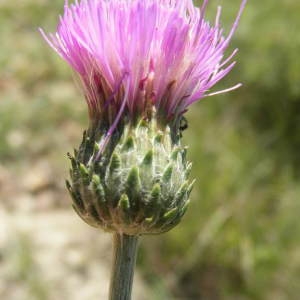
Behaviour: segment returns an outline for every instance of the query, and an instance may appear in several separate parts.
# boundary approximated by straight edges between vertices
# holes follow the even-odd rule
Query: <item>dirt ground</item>
[[[106,299],[108,294],[112,248],[111,235],[97,230],[88,226],[80,220],[70,206],[67,193],[62,186],[56,186],[54,177],[48,175],[52,168],[45,162],[39,161],[28,175],[24,170],[19,170],[23,176],[19,173],[17,178],[25,178],[22,182],[13,183],[15,175],[2,167],[0,171],[0,183],[1,193],[0,216],[1,221],[0,236],[0,247],[1,251],[0,264],[0,298],[14,300],[49,299],[54,300],[69,299],[78,300],[87,299],[91,300]],[[146,289],[137,271],[135,278],[133,299],[146,300]],[[57,206],[57,200],[61,205]]]

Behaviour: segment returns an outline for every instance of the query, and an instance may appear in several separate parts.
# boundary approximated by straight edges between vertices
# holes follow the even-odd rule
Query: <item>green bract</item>
[[[74,156],[69,155],[72,163],[71,174],[71,183],[67,180],[67,187],[73,199],[73,207],[82,219],[92,226],[102,228],[108,231],[122,232],[129,235],[162,233],[169,230],[179,223],[186,210],[189,202],[188,198],[193,184],[188,181],[188,175],[191,165],[186,160],[186,149],[178,143],[173,143],[170,134],[170,129],[159,130],[154,120],[147,122],[140,121],[137,126],[127,125],[123,128],[122,133],[116,133],[111,139],[98,160],[99,145],[104,137],[96,137],[95,131],[85,133],[79,151],[75,151]]]

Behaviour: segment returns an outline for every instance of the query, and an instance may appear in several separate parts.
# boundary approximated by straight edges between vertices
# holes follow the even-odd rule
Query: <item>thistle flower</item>
[[[73,207],[81,218],[90,225],[114,232],[115,242],[115,252],[110,292],[110,300],[130,300],[132,282],[136,253],[137,237],[141,234],[151,234],[164,232],[169,230],[179,223],[187,208],[193,183],[188,180],[191,164],[186,161],[186,149],[180,144],[181,132],[184,128],[183,115],[191,104],[202,98],[238,88],[240,83],[228,89],[214,93],[210,91],[215,84],[230,72],[236,62],[231,62],[237,51],[236,49],[226,58],[224,54],[237,27],[246,0],[242,0],[241,7],[228,35],[224,35],[220,22],[221,8],[218,8],[214,25],[210,25],[204,18],[208,0],[204,0],[201,8],[194,7],[192,0],[77,0],[70,6],[66,0],[64,13],[60,20],[56,34],[47,34],[41,32],[50,45],[74,70],[78,74],[88,106],[90,121],[88,130],[84,132],[82,142],[78,150],[74,150],[74,155],[68,154],[72,165],[70,170],[71,182],[67,181],[67,187],[73,199]]]
[[[60,19],[56,34],[44,35],[47,41],[62,58],[67,61],[80,77],[89,109],[91,119],[104,122],[114,130],[120,118],[126,116],[131,120],[149,116],[154,106],[161,122],[171,123],[177,120],[187,109],[194,102],[204,97],[212,95],[209,91],[217,82],[230,72],[235,63],[231,61],[237,50],[224,59],[224,54],[237,27],[240,16],[246,2],[243,0],[239,13],[228,35],[224,36],[223,30],[220,24],[221,7],[218,8],[215,24],[211,25],[204,18],[208,0],[204,1],[201,9],[194,6],[192,0],[82,0],[70,5],[66,1],[64,14]],[[222,92],[237,88],[239,84],[231,88]]]
[[[211,88],[232,70],[235,64],[232,60],[238,50],[234,50],[227,58],[224,54],[237,27],[246,0],[242,1],[241,7],[229,33],[225,36],[220,23],[221,7],[218,7],[214,25],[210,25],[204,18],[208,0],[204,0],[201,8],[195,7],[192,0],[82,0],[70,5],[66,1],[63,15],[60,19],[56,34],[42,34],[50,45],[78,74],[88,106],[90,119],[89,129],[85,133],[79,151],[75,151],[74,156],[69,155],[72,163],[71,176],[72,183],[66,183],[74,201],[74,208],[83,219],[91,225],[113,231],[134,235],[167,231],[178,223],[185,212],[192,183],[188,181],[190,165],[186,160],[186,149],[180,144],[182,116],[191,104],[205,97],[239,88],[240,84],[219,92],[210,92]]]

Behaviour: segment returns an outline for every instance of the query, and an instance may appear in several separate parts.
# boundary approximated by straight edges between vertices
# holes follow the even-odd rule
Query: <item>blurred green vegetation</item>
[[[300,153],[300,61],[298,56],[300,48],[299,20],[300,2],[296,0],[250,0],[247,6],[232,45],[240,49],[237,59],[238,63],[234,70],[216,89],[243,82],[245,86],[228,94],[205,99],[193,106],[187,115],[190,127],[185,133],[184,139],[189,148],[189,158],[193,163],[193,176],[198,179],[192,195],[192,205],[180,226],[165,235],[144,238],[139,257],[139,266],[145,279],[153,290],[153,300],[183,299],[265,299],[288,300],[299,299],[300,287],[300,223],[299,219],[300,203]],[[13,170],[31,164],[39,157],[47,158],[60,175],[57,180],[64,181],[68,167],[64,154],[79,143],[82,129],[87,125],[86,107],[82,98],[72,82],[70,69],[46,45],[37,31],[38,26],[54,31],[58,13],[62,12],[63,0],[24,0],[20,1],[0,1],[0,34],[1,38],[0,59],[0,160],[2,165]],[[235,16],[240,1],[211,1],[208,15],[213,17],[217,3],[223,6],[223,23],[228,31]],[[33,262],[25,260],[19,268],[31,267]],[[38,288],[40,299],[46,299],[44,288]]]

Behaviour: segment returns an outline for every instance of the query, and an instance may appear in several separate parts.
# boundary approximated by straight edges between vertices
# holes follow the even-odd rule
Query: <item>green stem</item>
[[[114,237],[114,253],[112,270],[110,286],[110,291],[109,300],[130,300],[131,298],[132,285],[135,265],[136,261],[137,248],[138,236],[130,236],[125,234],[121,234],[115,233],[113,239]]]

